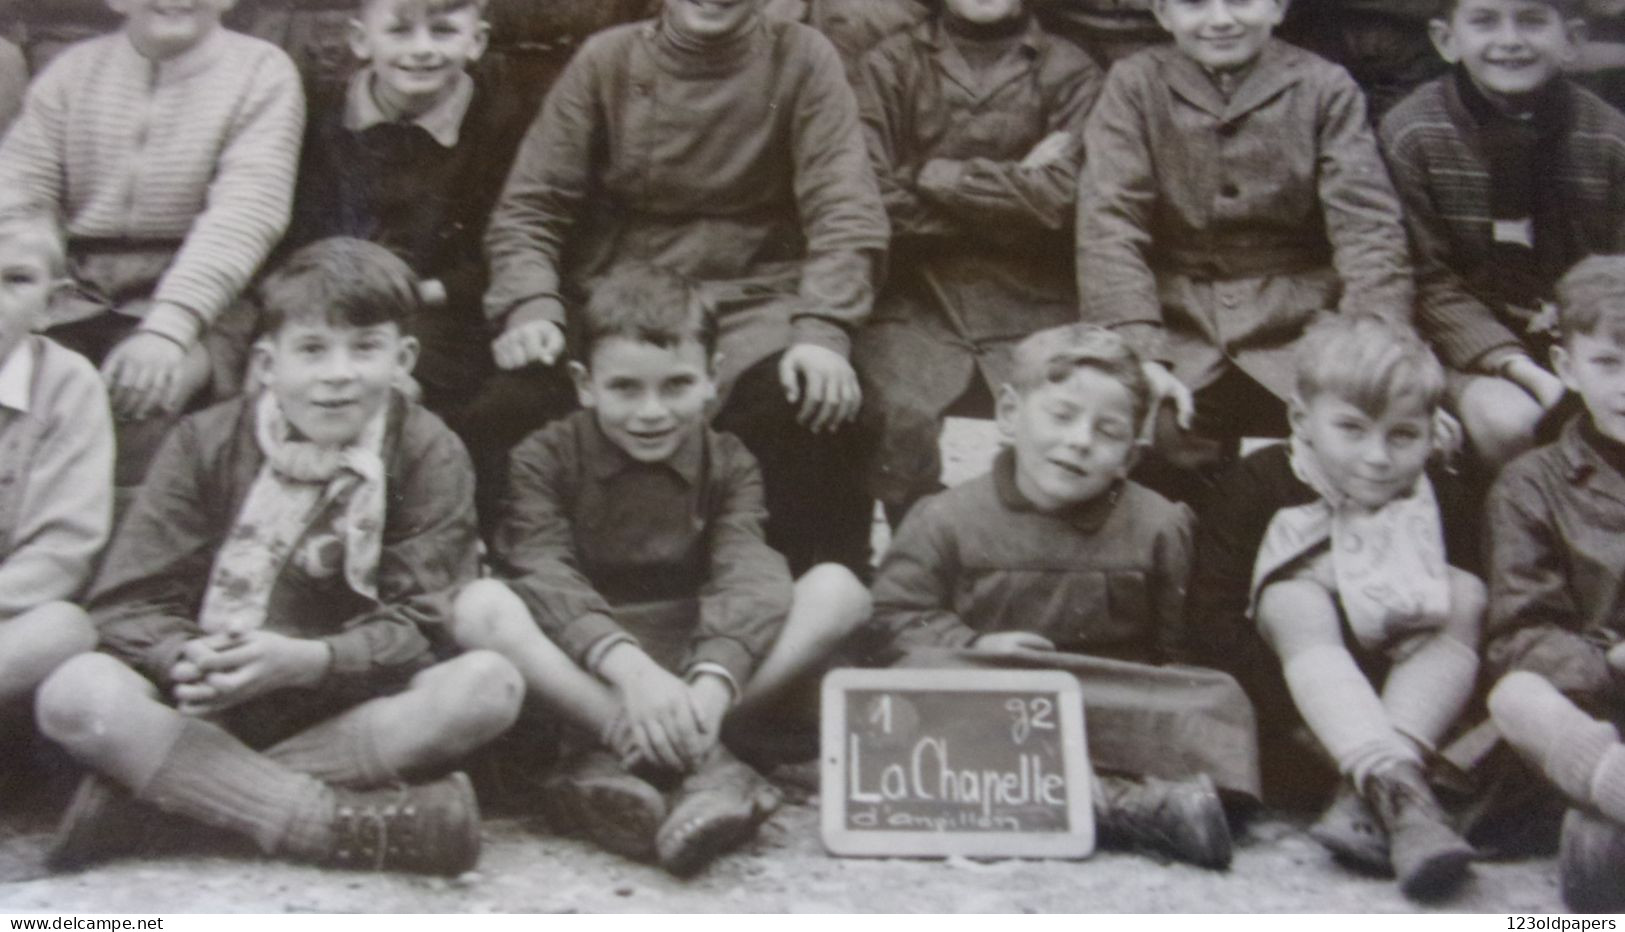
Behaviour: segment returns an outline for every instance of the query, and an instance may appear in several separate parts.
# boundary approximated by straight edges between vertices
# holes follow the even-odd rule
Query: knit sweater
[[[1434,343],[1447,364],[1460,370],[1472,367],[1494,351],[1526,346],[1529,309],[1511,308],[1499,283],[1505,271],[1497,261],[1490,167],[1481,126],[1468,109],[1454,77],[1445,76],[1418,89],[1386,115],[1380,127],[1381,146],[1404,207],[1417,271],[1419,329]],[[1625,250],[1625,118],[1591,93],[1565,82],[1569,124],[1543,178],[1553,187],[1569,227],[1563,238],[1572,246],[1565,266],[1589,254]]]
[[[175,306],[150,313],[141,326],[189,346],[250,281],[284,230],[288,219],[305,113],[300,80],[288,56],[267,42],[219,29],[195,47],[159,64],[141,56],[123,33],[100,37],[70,48],[51,63],[32,84],[22,113],[0,146],[0,190],[62,207],[71,243],[92,240],[178,245],[176,256],[156,287],[154,301]]]

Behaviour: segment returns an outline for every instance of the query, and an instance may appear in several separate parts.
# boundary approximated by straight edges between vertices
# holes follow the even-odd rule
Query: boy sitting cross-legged
[[[1560,864],[1564,897],[1572,908],[1617,911],[1625,907],[1625,751],[1617,729],[1625,719],[1625,549],[1619,541],[1625,530],[1625,257],[1611,256],[1584,259],[1558,283],[1560,344],[1553,352],[1556,371],[1586,410],[1565,424],[1558,442],[1529,453],[1505,467],[1491,494],[1487,517],[1494,531],[1486,661],[1502,678],[1488,699],[1493,720],[1506,740],[1551,783],[1572,808],[1563,823]]]
[[[479,815],[468,779],[459,772],[411,787],[508,728],[517,714],[522,689],[510,664],[493,654],[477,652],[438,662],[427,635],[446,618],[451,588],[476,574],[471,468],[461,445],[440,421],[390,388],[413,363],[417,345],[404,326],[416,307],[415,276],[382,246],[334,238],[298,251],[260,287],[268,335],[256,345],[268,390],[191,416],[168,439],[106,559],[89,602],[104,653],[81,655],[60,668],[42,687],[37,700],[40,729],[91,771],[59,831],[54,859],[65,867],[119,852],[132,807],[143,806],[250,837],[266,853],[301,861],[455,874],[473,867],[479,852]]]
[[[1373,315],[1342,315],[1311,328],[1299,349],[1290,443],[1262,449],[1240,462],[1220,484],[1212,506],[1202,514],[1192,594],[1195,626],[1205,642],[1248,686],[1269,730],[1291,727],[1280,715],[1294,707],[1346,781],[1312,834],[1340,857],[1376,871],[1393,870],[1407,896],[1444,894],[1463,878],[1473,851],[1448,827],[1423,775],[1423,762],[1460,714],[1475,688],[1484,587],[1475,575],[1449,564],[1474,557],[1460,530],[1472,517],[1454,509],[1449,484],[1424,470],[1438,446],[1436,420],[1444,389],[1444,370],[1410,329]],[[1269,650],[1254,652],[1260,635]]]
[[[1033,665],[1064,670],[1079,677],[1088,711],[1088,745],[1097,776],[1096,819],[1108,843],[1150,848],[1203,866],[1222,869],[1231,863],[1231,836],[1216,788],[1256,799],[1258,768],[1252,709],[1238,685],[1223,673],[1173,665],[1185,657],[1183,616],[1192,527],[1192,512],[1125,478],[1140,454],[1140,427],[1149,413],[1152,395],[1138,357],[1121,336],[1097,326],[1073,325],[1038,331],[1015,347],[1011,382],[1001,387],[998,422],[1011,447],[999,453],[992,473],[922,501],[904,521],[877,574],[874,624],[913,666]]]
[[[573,370],[584,409],[532,435],[513,451],[511,508],[497,534],[493,556],[508,580],[472,583],[456,602],[456,636],[465,647],[495,649],[518,665],[535,700],[588,732],[585,745],[548,786],[549,803],[608,850],[642,859],[654,854],[673,873],[689,873],[751,833],[779,804],[776,791],[718,742],[729,709],[759,705],[828,653],[868,616],[868,595],[850,571],[833,564],[816,565],[794,584],[784,559],[765,543],[762,487],[755,461],[736,438],[707,429],[707,407],[715,400],[716,325],[695,284],[672,271],[634,264],[617,270],[595,287],[583,311]],[[654,784],[678,785],[669,807]]]

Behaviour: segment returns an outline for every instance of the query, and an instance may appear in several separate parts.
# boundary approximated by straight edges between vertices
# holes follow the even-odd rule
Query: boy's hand
[[[259,630],[240,635],[234,643],[214,651],[214,657],[197,665],[204,675],[201,680],[176,684],[175,696],[195,714],[220,711],[280,689],[315,686],[325,677],[332,663],[331,650],[322,642]]]
[[[116,414],[125,419],[137,420],[149,417],[161,411],[171,412],[179,408],[183,381],[182,371],[187,352],[176,343],[159,335],[138,330],[119,343],[107,356],[102,367],[102,374],[109,386],[112,404]]]
[[[1184,430],[1190,430],[1194,417],[1194,401],[1190,389],[1176,377],[1161,363],[1148,360],[1142,362],[1142,370],[1151,388],[1153,417],[1147,419],[1148,424],[1155,424],[1155,413],[1166,400],[1173,404],[1178,426]]]
[[[1067,131],[1056,131],[1051,133],[1038,143],[1020,162],[1019,167],[1024,170],[1031,170],[1044,168],[1057,163],[1066,158],[1073,145],[1073,135]]]
[[[557,324],[550,320],[531,320],[511,327],[493,342],[493,356],[498,366],[505,370],[519,369],[531,363],[552,365],[564,350],[565,340],[563,332]],[[562,305],[558,309],[562,314]]]
[[[972,649],[982,652],[993,653],[1012,653],[1019,650],[1056,651],[1053,641],[1031,632],[1021,631],[1005,631],[980,635],[972,644]]]
[[[687,770],[689,764],[688,749],[698,745],[701,724],[688,687],[683,681],[657,664],[633,644],[622,644],[610,649],[599,665],[599,672],[614,688],[621,703],[626,735],[620,742],[631,746],[642,759],[676,771]]]
[[[1625,640],[1609,648],[1606,654],[1607,663],[1615,672],[1625,673]]]
[[[713,674],[706,673],[698,676],[689,686],[693,705],[700,723],[699,743],[690,749],[690,760],[696,762],[704,759],[716,745],[720,738],[722,723],[733,702],[732,690],[723,678]]]
[[[833,430],[856,416],[861,405],[862,395],[855,371],[848,360],[835,351],[814,344],[798,343],[786,350],[781,359],[779,373],[788,401],[793,405],[799,403],[798,421],[814,433]]]
[[[444,283],[439,279],[427,279],[418,281],[417,288],[418,299],[426,308],[439,308],[445,306],[448,300],[448,294]]]
[[[1537,401],[1543,409],[1550,409],[1559,402],[1567,389],[1558,377],[1541,366],[1527,355],[1518,355],[1511,358],[1501,369],[1504,377],[1521,387]]]

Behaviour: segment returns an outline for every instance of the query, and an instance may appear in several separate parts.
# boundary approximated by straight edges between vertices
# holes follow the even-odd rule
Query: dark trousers
[[[1171,403],[1163,405],[1157,413],[1152,447],[1131,477],[1172,500],[1185,502],[1200,511],[1221,475],[1238,457],[1240,440],[1247,437],[1286,437],[1290,431],[1286,403],[1233,365],[1219,379],[1194,393],[1195,416],[1190,431],[1179,430]]]
[[[788,402],[778,374],[782,350],[742,372],[712,424],[717,430],[735,434],[759,462],[769,518],[766,531],[768,543],[786,557],[792,573],[798,576],[820,562],[842,563],[865,580],[869,576],[870,536],[873,501],[864,489],[862,471],[866,446],[865,433],[855,424],[847,424],[832,432],[814,434],[797,422],[797,408]]]
[[[483,535],[488,539],[500,522],[508,497],[509,456],[513,448],[528,435],[577,408],[577,400],[573,384],[561,362],[552,366],[533,365],[515,371],[497,370],[480,382],[477,375],[467,380],[473,391],[449,391],[443,383],[432,389],[428,382],[424,383],[426,406],[442,416],[464,443],[473,462],[476,480],[476,510]],[[483,348],[489,358],[489,343]]]

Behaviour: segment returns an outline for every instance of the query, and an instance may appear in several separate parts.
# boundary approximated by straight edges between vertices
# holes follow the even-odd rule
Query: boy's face
[[[1516,98],[1538,90],[1559,75],[1565,65],[1576,59],[1584,25],[1577,21],[1566,21],[1553,6],[1534,0],[1460,0],[1449,18],[1430,23],[1432,39],[1442,58],[1453,64],[1461,64],[1479,89],[1493,98]]]
[[[219,26],[221,16],[234,5],[235,0],[107,0],[109,8],[125,17],[124,29],[133,44],[144,56],[156,60],[164,60],[181,54],[195,46]]]
[[[1022,0],[946,0],[945,5],[948,11],[964,20],[974,23],[993,23],[1019,16],[1022,10]]]
[[[599,425],[612,442],[638,462],[653,463],[666,461],[676,453],[690,433],[705,423],[707,405],[717,396],[711,363],[700,343],[689,338],[669,347],[621,337],[607,337],[592,348],[590,369],[576,362],[571,365],[582,406],[594,410]]]
[[[1373,509],[1411,491],[1431,455],[1433,411],[1412,399],[1396,398],[1380,416],[1375,417],[1331,392],[1322,391],[1305,402],[1295,399],[1290,410],[1294,432],[1313,450],[1325,474],[1344,495],[1363,507]]]
[[[1594,425],[1606,438],[1625,443],[1625,327],[1606,321],[1594,334],[1570,334],[1552,351],[1554,367],[1566,386],[1582,398]]]
[[[52,296],[63,282],[53,273],[50,255],[45,245],[26,235],[14,235],[0,239],[0,363],[4,362],[28,334],[43,325]]]
[[[727,35],[740,28],[761,5],[762,0],[665,0],[665,10],[677,27],[687,34],[700,38],[709,38]]]
[[[488,42],[488,27],[473,4],[434,12],[424,0],[368,0],[361,9],[360,18],[350,23],[350,45],[357,58],[370,63],[376,76],[373,92],[398,115],[414,116],[432,108],[452,93],[463,70],[483,54]]]
[[[287,421],[310,441],[322,446],[343,446],[355,441],[387,402],[393,385],[410,371],[416,359],[417,344],[414,338],[403,336],[394,322],[363,327],[289,321],[269,341],[263,341],[257,349],[269,355],[263,362],[267,387],[274,393]]]
[[[1133,396],[1127,387],[1109,375],[1089,367],[1079,367],[1064,382],[1047,382],[1023,396],[1009,385],[1001,391],[998,414],[1000,430],[1013,447],[1017,488],[1042,511],[1053,511],[1097,498],[1129,473],[1138,456]]]
[[[1186,55],[1210,70],[1221,71],[1243,67],[1256,59],[1283,17],[1285,0],[1155,0],[1154,12],[1161,26],[1173,35],[1176,46]]]

